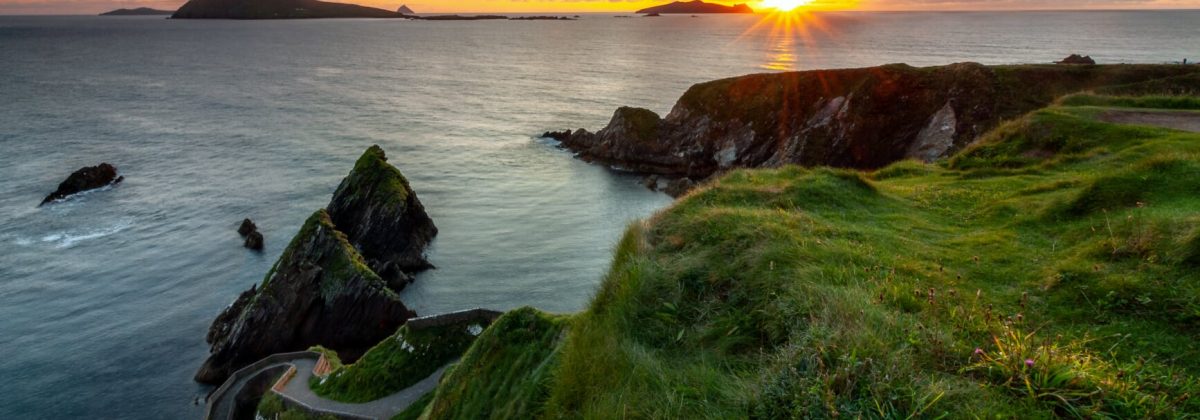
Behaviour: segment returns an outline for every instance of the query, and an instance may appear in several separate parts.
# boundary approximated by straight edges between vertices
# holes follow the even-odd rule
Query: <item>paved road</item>
[[[1188,111],[1149,110],[1108,109],[1100,115],[1100,120],[1112,123],[1154,126],[1194,132],[1200,132],[1200,112]]]
[[[317,360],[309,359],[300,359],[293,362],[297,370],[295,377],[291,379],[280,394],[317,409],[376,419],[386,420],[401,412],[418,399],[435,388],[448,366],[444,366],[419,382],[403,390],[374,401],[363,403],[347,403],[330,400],[319,396],[312,392],[308,385]]]

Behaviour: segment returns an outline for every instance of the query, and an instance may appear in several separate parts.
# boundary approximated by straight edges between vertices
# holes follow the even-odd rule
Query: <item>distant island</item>
[[[636,13],[655,14],[706,14],[729,13],[755,13],[747,4],[739,4],[732,6],[727,6],[713,3],[709,3],[699,0],[695,0],[690,2],[678,1],[663,5],[638,10]]]
[[[414,11],[406,5],[402,5],[397,9],[397,13],[405,15],[414,15],[417,13]]]
[[[159,16],[172,15],[174,12],[167,10],[162,10],[145,7],[140,7],[131,9],[125,8],[118,9],[100,14],[100,16]]]
[[[190,0],[170,16],[174,19],[295,19],[318,18],[400,18],[406,16],[393,11],[351,4],[328,2],[313,0]]]

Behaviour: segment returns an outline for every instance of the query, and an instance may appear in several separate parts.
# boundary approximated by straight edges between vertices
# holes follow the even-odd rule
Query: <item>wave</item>
[[[125,230],[134,225],[132,218],[126,218],[108,226],[86,229],[64,231],[47,234],[37,238],[18,236],[13,239],[13,243],[20,246],[30,246],[41,243],[51,245],[59,249],[70,248],[80,242],[101,238],[115,234]]]

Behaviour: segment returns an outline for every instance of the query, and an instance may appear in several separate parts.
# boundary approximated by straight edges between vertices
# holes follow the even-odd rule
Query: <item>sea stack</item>
[[[194,377],[199,382],[214,384],[222,382],[234,371],[273,353],[303,350],[315,344],[336,350],[347,360],[354,360],[367,349],[391,334],[409,318],[416,315],[398,297],[397,293],[416,271],[430,266],[421,253],[437,231],[407,181],[398,170],[387,163],[383,150],[376,145],[365,152],[338,189],[328,208],[318,210],[311,215],[261,284],[244,292],[214,320],[206,338],[212,353]],[[372,264],[388,271],[394,278],[389,282],[372,269]]]
[[[61,183],[55,191],[46,196],[39,206],[85,191],[99,188],[118,183],[123,181],[124,177],[118,175],[117,168],[109,163],[102,163],[96,166],[81,168],[73,173]]]

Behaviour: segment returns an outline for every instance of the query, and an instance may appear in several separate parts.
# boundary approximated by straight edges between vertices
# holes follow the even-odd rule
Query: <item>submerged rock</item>
[[[100,188],[123,181],[124,177],[118,175],[117,168],[109,163],[102,163],[96,166],[81,168],[73,173],[58,186],[57,190],[45,197],[39,206],[53,201],[62,199],[74,194],[89,190]]]
[[[366,151],[339,187],[328,208],[319,210],[310,217],[259,286],[246,291],[215,319],[206,337],[212,352],[194,378],[199,382],[219,384],[237,369],[274,353],[302,350],[314,345],[321,345],[335,350],[350,362],[394,331],[415,313],[407,308],[396,293],[410,280],[409,271],[429,267],[422,254],[436,230],[421,204],[399,171],[387,163],[383,151],[376,146]],[[390,279],[381,277],[371,265],[392,274]],[[258,233],[253,231],[247,237],[247,243]]]

